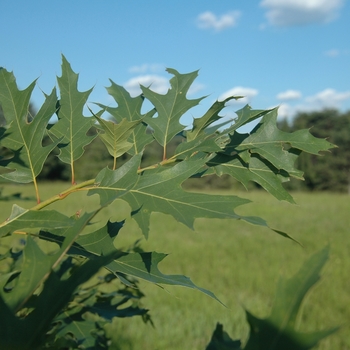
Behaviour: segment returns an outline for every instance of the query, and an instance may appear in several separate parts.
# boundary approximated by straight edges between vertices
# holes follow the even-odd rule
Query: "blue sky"
[[[158,1],[78,0],[2,0],[0,15],[0,66],[14,72],[20,88],[24,88],[38,77],[37,87],[33,96],[33,102],[37,109],[42,102],[42,90],[48,94],[56,83],[56,76],[60,74],[61,54],[65,55],[80,78],[79,90],[86,90],[95,86],[89,100],[109,104],[114,104],[105,89],[111,79],[118,84],[125,86],[133,95],[137,94],[139,84],[152,86],[157,92],[166,93],[170,76],[164,69],[169,67],[185,73],[199,69],[199,75],[188,97],[193,98],[208,95],[191,113],[191,117],[199,117],[216,99],[220,99],[230,94],[247,96],[244,100],[235,103],[224,110],[224,116],[233,117],[235,111],[247,103],[257,110],[280,105],[279,114],[290,118],[298,111],[309,111],[331,106],[345,111],[350,109],[350,3],[344,0],[256,0],[244,1],[222,0],[218,1],[196,0]]]

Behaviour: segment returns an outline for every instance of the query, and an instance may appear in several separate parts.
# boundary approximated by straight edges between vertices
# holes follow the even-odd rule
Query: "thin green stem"
[[[139,168],[137,172],[138,173],[140,173],[144,171],[154,169],[160,166],[161,166],[173,163],[177,161],[177,159],[173,157],[172,158],[166,159],[158,163],[148,166],[144,168]]]
[[[166,145],[164,145],[163,150],[163,161],[167,160],[166,159]]]
[[[36,197],[38,205],[40,202],[40,196],[37,182],[35,177],[33,178],[33,182],[35,189]]]
[[[78,184],[72,186],[66,190],[42,202],[31,208],[31,210],[40,210],[57,201],[61,200],[65,198],[72,193],[76,192],[80,190],[89,190],[88,186],[91,186],[95,184],[95,179],[91,179]]]
[[[71,182],[74,186],[76,184],[75,179],[74,167],[74,163],[72,160],[71,165]]]

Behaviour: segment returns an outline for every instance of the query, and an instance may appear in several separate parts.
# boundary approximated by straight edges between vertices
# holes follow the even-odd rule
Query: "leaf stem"
[[[91,186],[95,184],[95,179],[91,179],[83,182],[79,184],[76,184],[72,186],[66,190],[42,202],[31,208],[31,210],[40,210],[45,207],[59,200],[61,200],[65,198],[72,193],[76,192],[83,189],[86,190],[91,189],[86,187]]]
[[[36,197],[38,205],[40,202],[40,196],[37,182],[35,177],[33,178],[33,182],[35,189]]]
[[[172,158],[166,159],[165,159],[159,163],[154,164],[146,167],[144,168],[139,168],[137,171],[137,173],[140,173],[146,170],[149,170],[157,168],[157,167],[173,163],[177,161],[177,159],[173,157]]]
[[[163,150],[163,161],[167,160],[166,159],[166,145],[164,145]]]
[[[71,165],[71,181],[72,185],[75,185],[76,184],[75,180],[74,167],[74,163],[72,160]]]

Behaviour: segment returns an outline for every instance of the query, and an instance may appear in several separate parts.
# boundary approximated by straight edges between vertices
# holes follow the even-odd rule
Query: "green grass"
[[[223,323],[226,331],[234,338],[246,339],[248,330],[244,313],[244,307],[257,316],[264,317],[269,313],[277,281],[282,276],[289,277],[297,271],[306,258],[327,244],[331,245],[331,257],[323,272],[322,279],[306,300],[299,330],[314,331],[339,325],[343,326],[340,331],[322,341],[317,349],[350,350],[350,279],[349,196],[329,193],[295,193],[296,206],[281,202],[261,191],[251,193],[241,192],[237,194],[252,199],[253,203],[237,209],[238,214],[262,216],[272,227],[287,232],[301,243],[303,247],[267,229],[232,220],[197,220],[194,232],[167,216],[154,213],[151,222],[151,232],[148,241],[143,240],[142,248],[170,254],[159,267],[163,273],[188,275],[198,286],[211,290],[227,307],[196,291],[178,287],[168,287],[162,288],[143,282],[140,287],[146,295],[144,306],[150,309],[155,328],[145,324],[138,318],[115,320],[111,330],[114,342],[111,349],[205,349],[217,322]],[[67,200],[54,204],[55,208],[71,214],[80,209],[88,210],[99,202],[97,196],[86,198],[84,193],[77,193]],[[135,223],[129,219],[114,243],[119,247],[126,247],[141,236]],[[121,202],[116,202],[99,216],[112,215],[114,221],[127,217],[127,207]],[[42,184],[41,192],[47,197],[64,189],[66,184]],[[20,191],[27,195],[33,192],[26,186],[5,185],[4,194]],[[9,215],[11,202],[0,202],[0,218],[2,222]],[[19,201],[19,205],[29,207],[32,203]]]

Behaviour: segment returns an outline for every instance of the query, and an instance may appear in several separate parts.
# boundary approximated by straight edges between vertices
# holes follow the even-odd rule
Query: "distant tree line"
[[[320,191],[324,190],[350,193],[350,111],[343,113],[334,109],[326,109],[321,111],[307,112],[300,112],[291,121],[283,120],[279,123],[279,128],[284,131],[291,132],[301,129],[308,129],[316,137],[326,138],[338,147],[325,154],[321,157],[308,154],[302,154],[297,161],[296,167],[304,172],[305,182],[291,180],[287,185],[289,190],[303,190]],[[101,140],[97,137],[86,149],[84,156],[77,161],[75,165],[77,179],[81,181],[92,178],[96,175],[96,169],[100,169],[105,166],[112,168],[113,161]],[[42,179],[67,181],[70,176],[70,170],[67,164],[60,162],[57,157],[58,149],[49,156],[40,177]],[[233,186],[240,187],[232,178],[224,176],[222,177],[205,177],[200,181],[192,182],[188,180],[185,186],[191,187],[196,183],[196,187],[229,188]],[[148,147],[144,154],[143,165],[153,164],[162,159],[162,148],[155,142]],[[181,137],[176,137],[169,146],[169,155],[181,141]],[[5,119],[0,105],[0,130],[5,124]],[[29,120],[35,115],[35,110],[31,103],[28,115]],[[50,138],[46,137],[42,143],[51,143]],[[119,165],[126,161],[126,156],[119,160]],[[1,149],[0,155],[4,157],[6,150]],[[91,129],[91,133],[98,132]]]
[[[307,128],[315,137],[326,138],[338,147],[333,149],[330,152],[324,153],[322,157],[308,154],[301,154],[297,162],[297,168],[303,171],[305,180],[304,182],[292,181],[287,185],[292,189],[307,189],[313,191],[317,191],[324,190],[350,193],[350,111],[343,113],[334,109],[327,109],[320,111],[298,113],[289,124],[286,119],[280,123],[279,128],[290,132]]]

